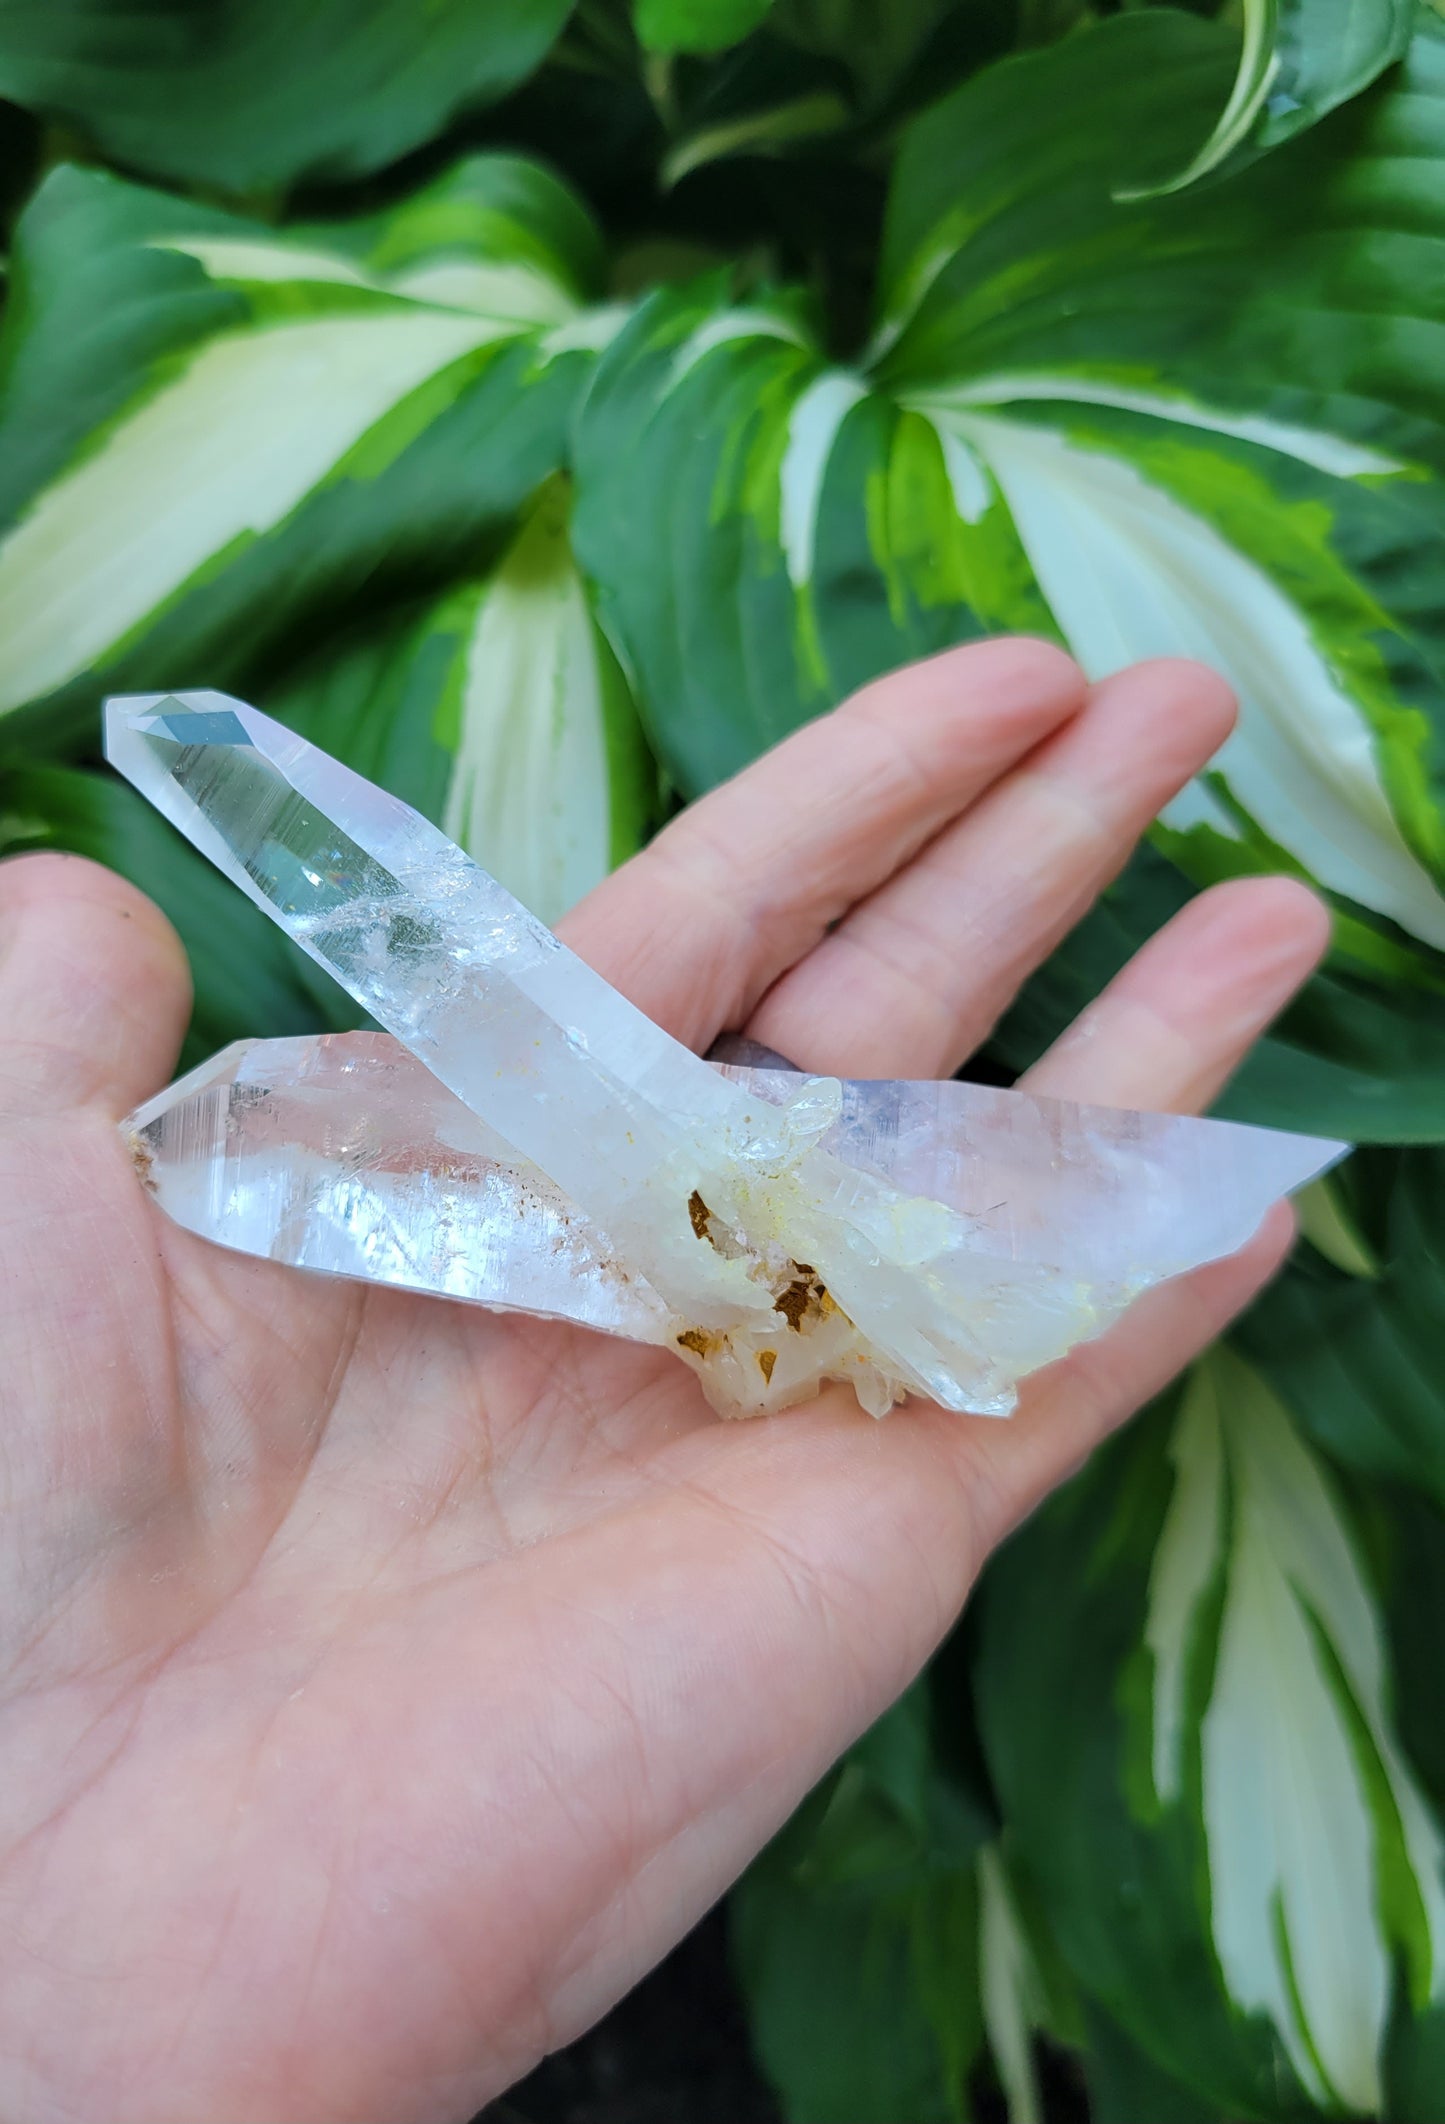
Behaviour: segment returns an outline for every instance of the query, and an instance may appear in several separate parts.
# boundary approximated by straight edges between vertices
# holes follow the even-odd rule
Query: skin
[[[42,855],[0,865],[0,2114],[38,2124],[461,2119],[604,2011],[718,1896],[842,1749],[895,1698],[951,1625],[989,1551],[1098,1442],[1213,1337],[1279,1263],[1292,1229],[1281,1209],[1241,1255],[1150,1294],[1110,1335],[1032,1380],[1012,1421],[961,1418],[915,1402],[875,1424],[839,1389],[777,1420],[721,1424],[677,1359],[581,1331],[306,1275],[227,1254],[166,1223],[144,1191],[112,1124],[168,1078],[189,1009],[184,956],[164,918],[129,885],[81,859]],[[688,812],[568,918],[567,941],[653,1016],[700,1050],[729,1027],[832,1073],[949,1074],[1121,864],[1151,816],[1221,743],[1234,711],[1221,681],[1188,663],[1142,665],[1092,688],[1056,648],[1011,640],[956,650],[878,682]],[[1325,948],[1327,916],[1304,888],[1282,879],[1231,883],[1195,899],[1031,1073],[1035,1089],[1097,1102],[1191,1112],[1206,1103]]]

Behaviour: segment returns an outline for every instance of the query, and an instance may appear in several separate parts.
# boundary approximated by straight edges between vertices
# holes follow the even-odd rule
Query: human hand
[[[778,1419],[721,1424],[675,1358],[561,1326],[308,1275],[220,1251],[165,1221],[142,1190],[113,1123],[167,1078],[189,1008],[184,960],[169,925],[132,887],[81,859],[34,855],[0,870],[0,2113],[17,2119],[253,2124],[460,2119],[607,2008],[713,1901],[844,1746],[900,1691],[951,1624],[989,1550],[1086,1452],[1208,1342],[1278,1263],[1292,1228],[1282,1209],[1244,1253],[1150,1294],[1112,1333],[1031,1380],[1011,1421],[962,1418],[913,1402],[876,1424],[839,1388]],[[865,1076],[950,1074],[1125,858],[1138,832],[1225,736],[1232,711],[1222,684],[1192,664],[1141,665],[1090,690],[1058,650],[1002,641],[955,651],[880,682],[690,810],[568,918],[567,941],[647,1012],[696,1049],[736,1028],[813,1070]],[[1030,1075],[1033,1089],[1102,1103],[1190,1111],[1206,1103],[1323,950],[1326,914],[1302,886],[1276,879],[1228,884],[1193,901]]]

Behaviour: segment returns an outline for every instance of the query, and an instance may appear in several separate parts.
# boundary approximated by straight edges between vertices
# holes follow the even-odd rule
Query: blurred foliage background
[[[211,685],[241,692],[421,807],[551,919],[686,801],[875,674],[944,644],[1017,628],[1063,640],[1094,676],[1157,652],[1203,656],[1237,687],[1240,730],[998,1028],[982,1067],[1020,1069],[1188,894],[1217,877],[1282,868],[1313,879],[1336,911],[1332,958],[1231,1087],[1222,1110],[1362,1146],[1308,1202],[1298,1255],[1242,1326],[1014,1538],[935,1666],[815,1793],[730,1899],[725,1947],[760,2076],[743,2062],[715,1924],[573,2061],[544,2068],[507,2114],[885,2124],[995,2118],[1137,2124],[1350,2115],[1434,2124],[1445,2114],[1445,1726],[1438,1685],[1445,1593],[1445,24],[1416,0],[1254,0],[1180,8],[1058,0],[197,0],[2,0],[0,182],[9,258],[0,361],[0,847],[80,849],[137,879],[181,928],[197,980],[187,1061],[234,1037],[348,1025],[352,1007],[98,763],[102,693]],[[632,2077],[627,2107],[598,2108],[608,2069]],[[678,2067],[679,2026],[707,2066]]]

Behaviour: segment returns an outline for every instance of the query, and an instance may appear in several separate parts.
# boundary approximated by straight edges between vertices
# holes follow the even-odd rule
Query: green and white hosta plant
[[[0,13],[0,120],[13,220],[0,358],[0,849],[74,847],[127,871],[177,920],[198,979],[187,1067],[239,1036],[348,1029],[358,1009],[97,764],[101,692],[220,685],[249,697],[426,814],[548,921],[649,830],[667,787],[691,795],[884,669],[965,638],[1019,628],[1064,640],[1096,675],[1138,654],[1196,654],[1228,673],[1242,698],[1240,731],[994,1032],[993,1059],[1023,1069],[1199,884],[1248,869],[1294,869],[1332,896],[1336,952],[1223,1094],[1228,1116],[1371,1143],[1224,1358],[1024,1531],[933,1684],[934,1710],[864,1740],[824,1815],[832,1841],[739,1901],[754,2034],[794,2124],[962,2118],[983,2008],[1017,2111],[1027,2117],[1030,2005],[983,1843],[997,1835],[1033,1939],[1058,1935],[1083,2002],[1051,2035],[1081,2049],[1099,2116],[1440,2115],[1445,2053],[1429,1802],[1445,1808],[1436,1667],[1445,1617],[1445,1398],[1439,1356],[1445,1275],[1445,545],[1445,22],[1404,0],[1191,0],[1187,12],[1042,0],[354,0],[225,7],[54,0]],[[940,1833],[941,1765],[965,1759],[976,1688],[994,1789],[965,1834]],[[1282,1738],[1254,1782],[1280,1831],[1265,1858],[1231,1797],[1265,1720]],[[1303,1735],[1299,1820],[1270,1779]],[[1327,1892],[1350,1960],[1310,1951]]]
[[[1241,46],[1237,71],[1228,98],[1206,142],[1159,189],[1176,189],[1238,168],[1298,134],[1367,87],[1408,49],[1417,11],[1414,0],[1375,0],[1363,7],[1352,0],[1240,0]]]
[[[1168,815],[1177,858],[1202,872],[1291,864],[1344,900],[1435,948],[1445,947],[1445,827],[1441,813],[1445,638],[1439,598],[1445,465],[1444,310],[1437,267],[1445,220],[1445,27],[1422,19],[1406,68],[1389,89],[1226,183],[1121,201],[1120,178],[1149,175],[1219,107],[1233,61],[1229,40],[1210,24],[1147,9],[987,71],[916,122],[894,172],[871,343],[855,362],[831,361],[795,305],[726,308],[708,288],[655,298],[610,344],[580,415],[578,538],[674,775],[694,789],[898,656],[973,634],[1020,627],[1062,637],[1096,677],[1142,655],[1194,654],[1225,672],[1241,697],[1241,725],[1208,774]],[[637,494],[664,488],[664,506],[638,509]]]
[[[1076,1979],[1168,2074],[1254,2116],[1287,2116],[1304,2103],[1363,2117],[1390,2114],[1390,2056],[1402,2029],[1445,2004],[1445,1840],[1396,1730],[1385,1618],[1359,1534],[1332,1473],[1301,1438],[1261,1372],[1224,1347],[1202,1361],[1172,1408],[1157,1412],[1044,1514],[1002,1563],[987,1600],[982,1695],[986,1747],[1023,1864],[1043,1892]],[[1005,1673],[1029,1663],[1032,1691],[1009,1690]],[[1080,1590],[1064,1607],[1048,1591],[1066,1583]]]
[[[1161,1806],[1183,1798],[1190,1667],[1208,1658],[1213,1676],[1197,1735],[1213,1941],[1227,1992],[1242,2011],[1268,2014],[1311,2098],[1373,2116],[1384,2102],[1380,2065],[1397,1953],[1416,2005],[1445,1998],[1445,1844],[1398,1749],[1388,1716],[1383,1636],[1350,1533],[1327,1478],[1260,1375],[1223,1347],[1195,1369],[1168,1447],[1175,1483],[1152,1565],[1144,1639],[1153,1663],[1151,1777]]]
[[[1445,1377],[1439,1359],[1445,1304],[1445,1157],[1437,1146],[1360,1152],[1325,1184],[1330,1218],[1324,1229],[1309,1204],[1302,1204],[1305,1244],[1241,1326],[1241,1345],[1309,1440],[1346,1467],[1407,1487],[1445,1508]]]
[[[570,547],[568,482],[558,473],[521,512],[516,529],[493,567],[328,645],[272,694],[278,714],[313,740],[413,802],[482,863],[540,919],[552,925],[613,867],[637,851],[657,814],[657,779],[625,678],[599,624]]]
[[[283,232],[93,173],[61,168],[42,187],[16,236],[17,300],[8,314],[0,459],[0,716],[28,707],[49,726],[94,705],[97,683],[177,658],[250,665],[358,591],[444,580],[495,551],[517,512],[562,461],[565,424],[598,342],[617,324],[617,312],[585,305],[600,268],[597,233],[574,197],[535,165],[504,157],[476,157],[379,216]]]
[[[656,784],[626,688],[570,552],[563,438],[572,403],[619,312],[584,300],[598,282],[597,235],[572,195],[532,163],[480,156],[373,219],[277,232],[96,174],[61,170],[43,187],[20,232],[16,269],[22,300],[11,316],[0,491],[11,525],[0,540],[0,728],[88,731],[98,687],[114,679],[265,670],[277,706],[360,766],[381,767],[549,921],[641,843]]]

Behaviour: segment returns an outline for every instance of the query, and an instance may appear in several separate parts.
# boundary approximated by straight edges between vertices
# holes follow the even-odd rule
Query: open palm
[[[314,1277],[223,1253],[165,1222],[138,1183],[113,1121],[166,1080],[188,1008],[184,964],[169,926],[132,888],[81,860],[46,855],[0,867],[0,2111],[31,2123],[459,2119],[598,2014],[696,1919],[838,1753],[903,1687],[953,1620],[989,1548],[1105,1433],[1192,1355],[1257,1287],[1289,1239],[1280,1214],[1245,1254],[1152,1295],[1113,1334],[1031,1382],[1019,1415],[1002,1425],[912,1403],[876,1425],[841,1390],[776,1420],[720,1424],[679,1361],[572,1329]],[[1004,641],[954,652],[880,682],[687,813],[569,918],[567,940],[655,1019],[701,1050],[723,1029],[745,1030],[809,1068],[853,1075],[948,1074],[1121,863],[1148,819],[1224,738],[1231,710],[1220,683],[1188,664],[1141,666],[1091,690],[1059,651]],[[1303,888],[1278,880],[1228,885],[1193,902],[1032,1075],[1037,1088],[1101,1102],[1188,1110],[1207,1100],[1323,948],[1325,916]]]

